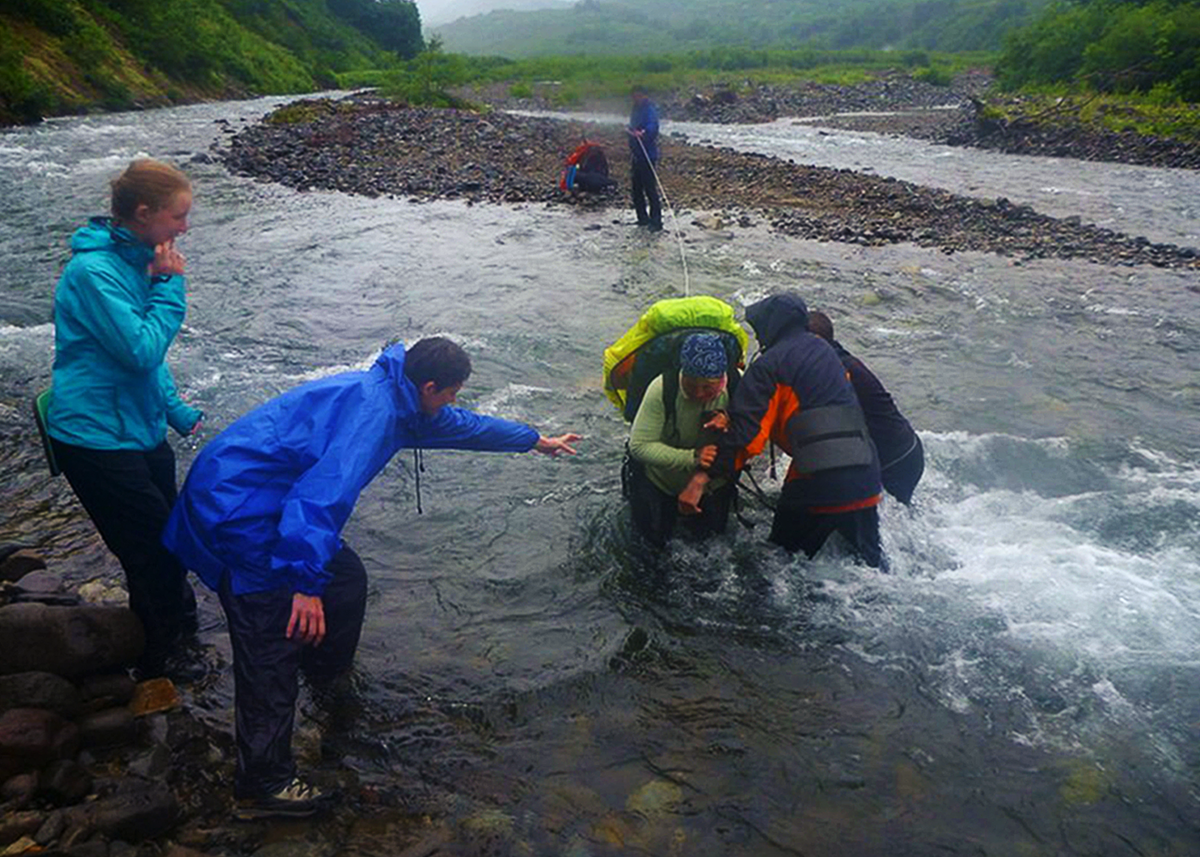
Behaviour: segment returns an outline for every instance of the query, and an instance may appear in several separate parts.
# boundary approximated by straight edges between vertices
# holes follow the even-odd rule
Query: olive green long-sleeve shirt
[[[663,492],[674,497],[685,488],[696,469],[695,450],[700,445],[701,415],[706,411],[726,409],[728,405],[728,391],[724,390],[712,400],[700,402],[688,398],[680,387],[676,394],[674,425],[667,425],[666,409],[663,404],[663,380],[661,376],[652,381],[648,386],[632,425],[630,439],[630,452],[633,458],[643,463],[650,479]],[[712,480],[707,490],[712,491],[724,484],[724,480]]]

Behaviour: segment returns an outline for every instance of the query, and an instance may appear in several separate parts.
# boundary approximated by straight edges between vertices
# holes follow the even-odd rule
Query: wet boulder
[[[133,699],[137,685],[131,677],[125,672],[91,675],[79,682],[79,690],[84,706],[91,710],[97,710],[111,706],[126,705]]]
[[[39,555],[31,550],[16,545],[5,545],[0,550],[0,581],[15,582],[30,572],[46,568],[46,563]]]
[[[79,741],[79,730],[74,724],[51,711],[39,709],[18,709],[9,710],[0,716],[0,780],[5,780],[20,773],[36,770],[51,761],[73,756],[78,749]]]
[[[7,813],[0,818],[0,850],[23,837],[32,835],[37,832],[44,822],[46,814],[36,811],[19,812]]]
[[[81,744],[87,748],[106,748],[123,746],[137,740],[137,728],[133,713],[126,707],[113,707],[87,715],[78,721]]]
[[[73,717],[81,708],[80,692],[71,682],[53,673],[37,671],[0,675],[0,713],[15,708],[35,708],[49,710],[67,718]]]
[[[78,805],[67,810],[68,823],[73,827],[103,834],[107,838],[138,842],[164,834],[174,826],[179,816],[179,805],[171,791],[158,785],[137,783],[119,792],[89,803]]]
[[[62,806],[73,804],[83,800],[92,791],[93,780],[87,769],[74,760],[62,759],[50,763],[41,771],[38,780],[37,797],[53,805]]]
[[[0,607],[0,675],[33,670],[49,672],[72,678],[110,669],[135,662],[144,648],[144,633],[140,622],[128,608],[85,605],[77,606],[54,606],[36,603],[19,603]]]

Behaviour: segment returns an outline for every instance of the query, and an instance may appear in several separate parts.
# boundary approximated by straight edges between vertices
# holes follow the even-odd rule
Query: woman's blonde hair
[[[158,210],[168,205],[177,193],[191,190],[190,180],[178,169],[165,163],[151,159],[139,159],[132,162],[124,172],[111,182],[112,197],[111,202],[112,214],[117,220],[128,221],[133,219],[139,206],[146,205],[152,210]]]

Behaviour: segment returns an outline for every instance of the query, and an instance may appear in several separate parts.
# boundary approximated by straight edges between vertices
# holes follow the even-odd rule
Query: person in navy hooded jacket
[[[548,439],[526,424],[479,415],[452,405],[472,366],[463,348],[441,336],[421,340],[407,350],[401,343],[385,349],[370,370],[345,373],[300,385],[243,416],[208,443],[193,464],[164,533],[164,544],[218,594],[227,619],[234,659],[237,762],[235,785],[239,817],[306,816],[321,808],[323,794],[297,776],[291,746],[300,671],[320,687],[351,667],[364,618],[367,587],[364,565],[339,535],[362,491],[401,448],[445,448],[502,452],[573,453],[574,433]]]

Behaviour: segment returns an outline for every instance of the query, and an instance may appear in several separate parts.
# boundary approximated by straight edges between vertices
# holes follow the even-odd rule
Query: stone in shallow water
[[[65,584],[60,576],[44,569],[29,572],[16,581],[16,586],[26,593],[41,594],[54,594],[64,592],[66,588]]]
[[[137,685],[132,699],[129,704],[129,708],[135,717],[169,710],[177,707],[182,703],[178,692],[171,680],[164,677],[159,677],[142,682]]]
[[[18,549],[8,553],[0,563],[0,581],[14,582],[18,580],[30,572],[46,568],[46,563],[39,555],[29,549]]]
[[[642,786],[629,797],[626,802],[626,809],[645,815],[655,815],[664,813],[669,811],[683,799],[682,789],[676,784],[662,780],[653,780]]]

